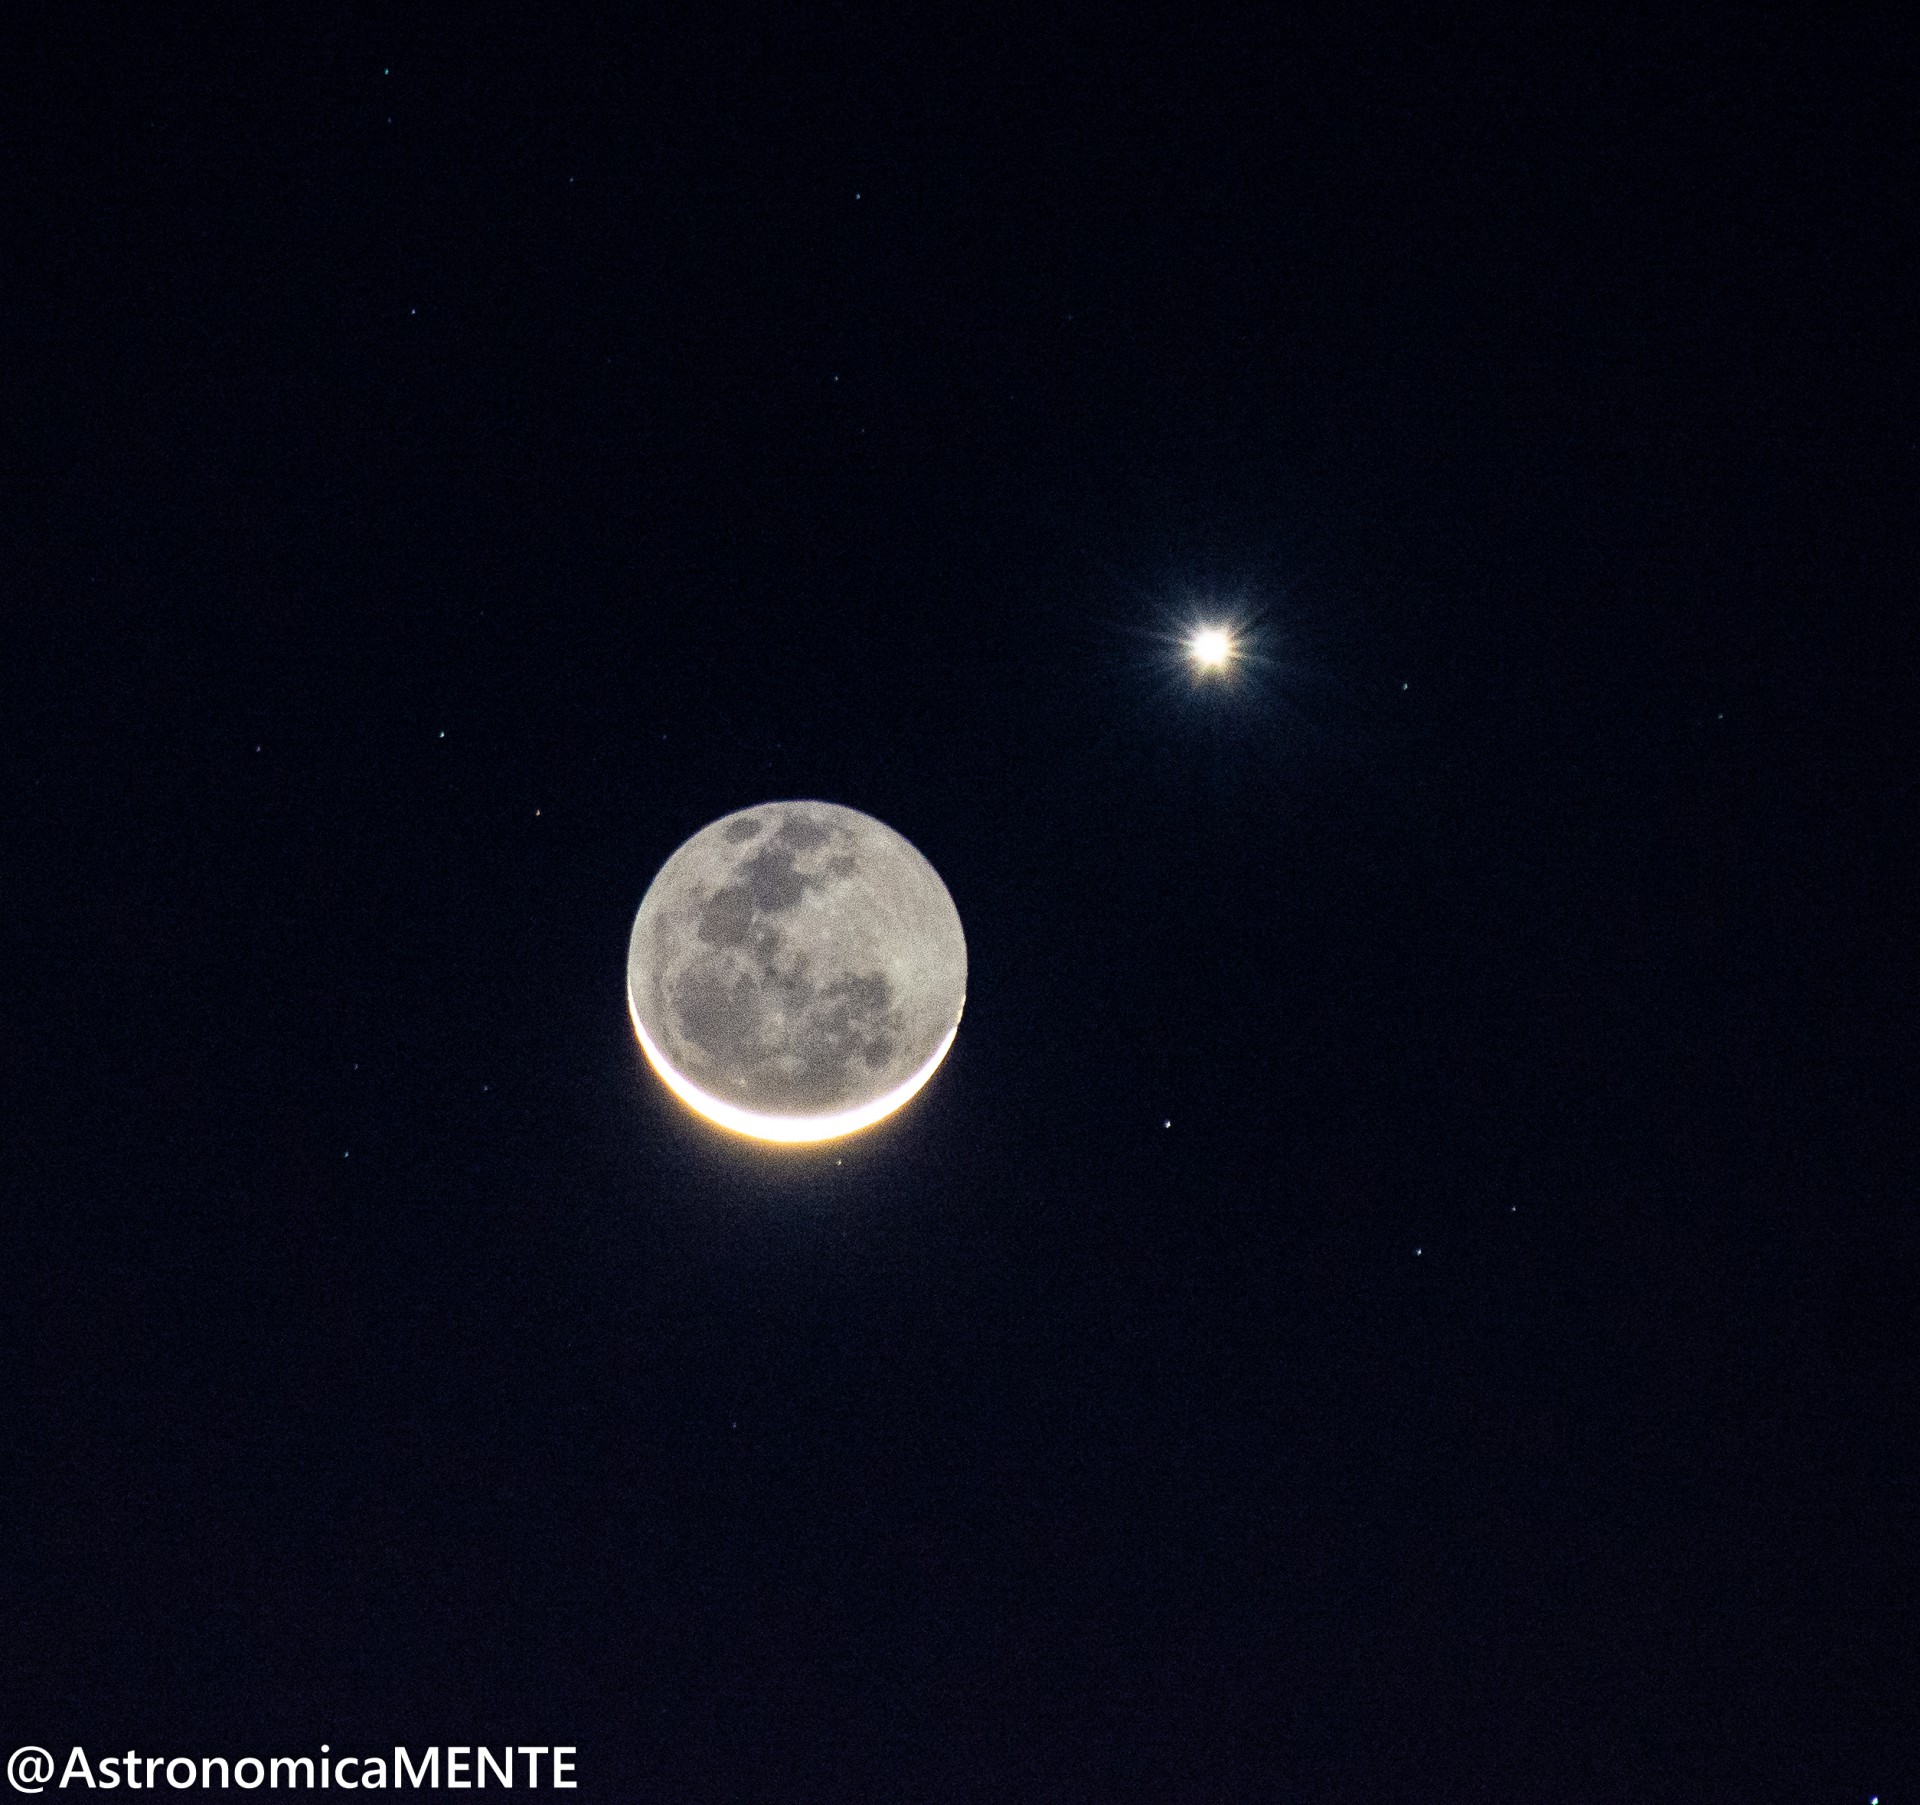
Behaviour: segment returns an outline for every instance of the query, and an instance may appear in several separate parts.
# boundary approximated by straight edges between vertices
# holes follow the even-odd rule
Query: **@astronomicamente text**
[[[508,1790],[575,1789],[576,1745],[435,1745],[415,1753],[398,1744],[387,1754],[336,1754],[324,1743],[316,1756],[155,1756],[133,1751],[92,1756],[84,1746],[72,1746],[63,1765],[45,1748],[31,1744],[15,1750],[7,1763],[7,1778],[14,1792],[32,1795],[52,1789],[214,1791],[290,1790],[483,1789],[492,1786]]]

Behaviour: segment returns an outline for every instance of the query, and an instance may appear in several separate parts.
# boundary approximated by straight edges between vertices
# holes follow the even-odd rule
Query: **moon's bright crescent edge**
[[[658,1077],[684,1104],[717,1125],[741,1135],[784,1144],[804,1144],[836,1139],[872,1126],[910,1100],[926,1084],[945,1057],[956,1038],[958,1019],[920,1070],[892,1090],[853,1109],[818,1116],[786,1116],[750,1111],[705,1093],[673,1068],[643,1026],[629,985],[628,993],[629,1013],[643,1052]]]

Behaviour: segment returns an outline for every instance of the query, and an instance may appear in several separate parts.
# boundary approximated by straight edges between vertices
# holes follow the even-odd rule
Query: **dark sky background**
[[[1920,1797],[1920,1260],[1911,1139],[1915,409],[1915,69],[1894,20],[1249,13],[967,27],[911,9],[559,22],[529,7],[407,25],[325,3],[192,23],[46,7],[8,53],[3,467],[5,1023],[0,1028],[0,1733],[62,1750],[291,1754],[461,1742],[577,1743],[583,1797],[636,1801],[1910,1801]],[[950,1061],[905,1113],[842,1146],[778,1154],[707,1131],[645,1071],[624,1010],[625,937],[652,873],[706,821],[783,796],[845,802],[906,833],[947,880],[969,935],[969,1005]],[[1258,659],[1196,691],[1173,639],[1208,609],[1249,622]]]

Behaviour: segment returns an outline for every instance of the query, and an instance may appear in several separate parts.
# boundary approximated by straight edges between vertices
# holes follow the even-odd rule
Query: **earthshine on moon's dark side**
[[[920,853],[892,829],[856,810],[821,802],[782,802],[743,810],[713,823],[679,847],[649,887],[633,926],[628,961],[628,1004],[642,1048],[658,1075],[682,1101],[722,1127],[755,1138],[792,1143],[830,1140],[871,1125],[901,1106],[926,1083],[951,1046],[964,1000],[967,956],[958,914],[938,875]]]

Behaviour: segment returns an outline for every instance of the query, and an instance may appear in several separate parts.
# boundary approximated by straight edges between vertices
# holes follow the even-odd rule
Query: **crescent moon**
[[[909,842],[877,820],[837,804],[805,801],[762,804],[714,821],[682,845],[655,876],[637,913],[629,945],[627,1002],[641,1050],[663,1084],[688,1107],[733,1134],[788,1144],[829,1141],[871,1126],[897,1110],[926,1085],[953,1045],[964,1003],[967,954],[958,914],[937,872]]]

